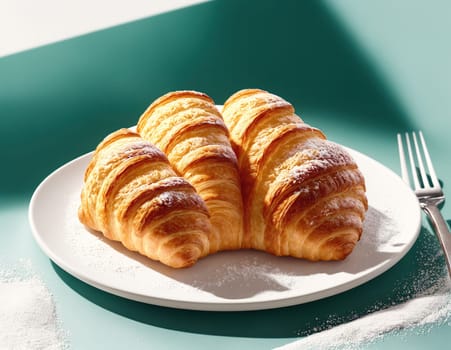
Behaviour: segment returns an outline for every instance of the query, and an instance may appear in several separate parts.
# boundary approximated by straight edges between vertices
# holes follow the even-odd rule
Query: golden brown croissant
[[[243,246],[267,251],[276,255],[288,255],[313,260],[343,260],[353,249],[361,235],[364,217],[367,207],[364,179],[350,155],[341,147],[327,140],[321,131],[306,124],[296,115],[291,104],[279,97],[262,90],[249,89],[237,92],[226,101],[222,112],[224,120],[230,132],[231,141],[237,156],[241,176],[245,217],[245,238]]]
[[[109,135],[99,144],[85,173],[84,184],[81,195],[81,204],[79,208],[79,220],[90,228],[102,232],[107,238],[121,242],[126,248],[173,267],[183,267],[192,265],[201,257],[208,253],[211,228],[205,204],[188,182],[177,175],[162,152],[150,143],[143,140],[138,134],[126,129],[121,129]]]
[[[180,175],[186,178],[194,187],[205,202],[210,214],[213,233],[210,243],[210,253],[222,250],[239,249],[242,245],[243,213],[240,181],[236,157],[229,140],[227,128],[212,99],[205,94],[193,91],[175,91],[167,94],[154,101],[142,115],[137,125],[137,130],[143,138],[151,142],[161,149],[168,157],[170,163]]]

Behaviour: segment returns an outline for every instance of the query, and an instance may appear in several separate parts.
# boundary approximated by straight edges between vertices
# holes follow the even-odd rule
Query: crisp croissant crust
[[[164,152],[177,173],[187,179],[194,187],[204,201],[208,209],[212,226],[212,238],[210,242],[210,254],[219,250],[238,249],[242,247],[243,235],[243,212],[240,179],[236,156],[231,146],[228,132],[221,115],[210,97],[202,93],[193,91],[175,91],[167,94],[155,100],[141,116],[137,125],[137,131],[145,139],[154,144]]]
[[[188,182],[176,174],[169,164],[166,156],[157,148],[128,129],[121,129],[107,136],[98,146],[86,170],[78,215],[81,222],[90,228],[102,232],[107,238],[121,242],[129,250],[136,251],[152,259],[173,267],[185,267],[194,264],[199,258],[208,254],[210,243],[211,225],[209,221],[207,209],[203,201]]]
[[[364,217],[367,207],[364,178],[351,157],[343,148],[327,140],[321,131],[306,124],[295,114],[293,106],[278,96],[256,89],[248,89],[237,92],[225,102],[222,114],[230,133],[231,142],[237,156],[242,185],[245,224],[243,246],[266,251],[276,255],[286,255],[313,260],[343,260],[353,249],[361,235]]]

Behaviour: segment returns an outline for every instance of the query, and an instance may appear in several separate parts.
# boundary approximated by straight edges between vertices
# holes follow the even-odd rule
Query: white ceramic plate
[[[420,210],[416,197],[397,175],[376,161],[352,149],[348,149],[360,167],[366,179],[369,207],[362,238],[352,253],[344,262],[311,262],[285,257],[276,257],[262,252],[250,251],[222,252],[204,258],[191,268],[178,270],[170,268],[127,250],[119,243],[109,241],[97,233],[88,231],[78,220],[77,213],[84,171],[92,155],[87,154],[68,163],[49,175],[37,188],[31,200],[29,211],[29,217],[34,237],[42,249],[58,266],[79,279],[102,290],[130,299],[152,304],[185,309],[227,311],[267,309],[303,303],[334,295],[357,286],[383,273],[399,261],[409,250],[418,236],[421,221]]]

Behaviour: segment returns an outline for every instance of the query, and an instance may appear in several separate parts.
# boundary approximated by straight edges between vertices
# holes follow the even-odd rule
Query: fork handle
[[[422,208],[430,220],[432,225],[439,240],[441,246],[444,253],[446,263],[448,268],[448,272],[451,278],[451,234],[448,228],[448,226],[441,213],[437,206],[434,204],[423,204]]]

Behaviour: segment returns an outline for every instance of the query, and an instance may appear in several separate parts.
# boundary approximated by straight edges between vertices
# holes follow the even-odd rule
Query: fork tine
[[[410,162],[411,172],[414,184],[414,186],[415,190],[417,190],[421,188],[420,184],[418,180],[417,172],[415,164],[415,160],[413,155],[412,146],[411,148],[410,138],[408,133],[406,133],[405,136],[406,137],[407,149]]]
[[[406,159],[403,145],[402,136],[400,133],[397,134],[398,148],[400,160],[401,172],[402,178],[407,184],[410,188],[410,181],[408,172]]]
[[[407,153],[410,161],[411,175],[414,183],[415,193],[420,207],[429,219],[440,243],[440,245],[444,253],[449,275],[451,279],[451,233],[449,230],[448,225],[440,211],[439,205],[444,202],[445,196],[443,192],[434,169],[430,155],[425,142],[423,134],[420,130],[418,133],[422,148],[420,149],[419,143],[415,132],[410,133],[405,133],[405,140],[407,147]],[[402,171],[402,175],[405,181],[409,183],[406,162],[406,155],[404,155],[403,139],[401,134],[397,134],[400,157]],[[415,163],[414,155],[411,144],[410,137],[414,138],[413,139],[419,169],[421,174],[418,174]],[[426,171],[424,166],[423,159],[426,161],[431,182],[427,176]],[[421,175],[424,188],[420,188],[419,177]]]
[[[435,172],[432,162],[425,140],[421,131],[419,131],[419,135],[423,150],[424,155],[428,168],[430,178],[434,187],[439,187],[441,186],[438,180],[438,178]]]
[[[416,153],[416,157],[417,159],[423,186],[423,188],[430,188],[429,180],[428,179],[424,165],[423,160],[422,154],[420,150],[418,141],[417,140],[416,133],[412,131],[413,141]]]

